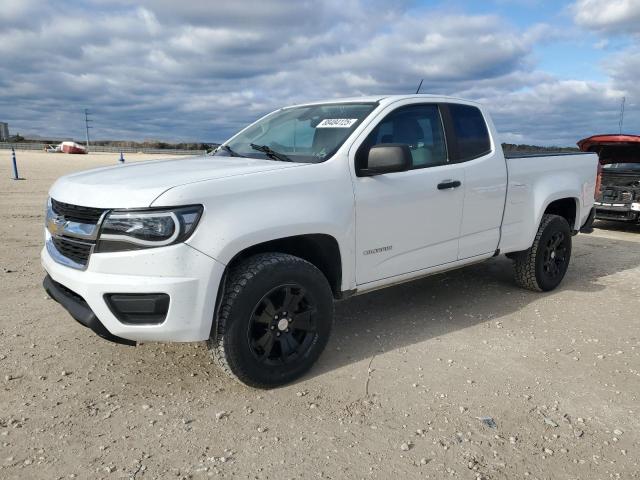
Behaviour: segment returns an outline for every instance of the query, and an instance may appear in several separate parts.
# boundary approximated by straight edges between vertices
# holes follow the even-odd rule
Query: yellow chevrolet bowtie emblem
[[[47,227],[51,235],[57,235],[65,227],[66,221],[63,217],[56,216],[49,219]]]

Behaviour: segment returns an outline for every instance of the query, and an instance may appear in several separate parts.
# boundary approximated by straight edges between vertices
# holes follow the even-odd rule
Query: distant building
[[[9,134],[8,123],[2,122],[0,122],[0,141],[8,141],[9,139]]]

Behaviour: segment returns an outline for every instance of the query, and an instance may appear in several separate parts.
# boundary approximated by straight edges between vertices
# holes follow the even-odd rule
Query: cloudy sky
[[[424,77],[423,92],[453,95],[483,101],[490,109],[505,142],[568,146],[590,134],[617,132],[621,98],[626,95],[625,132],[640,134],[640,0],[578,0],[571,2],[535,0],[436,1],[332,0],[235,0],[231,1],[169,0],[90,0],[86,1],[2,0],[0,7],[0,120],[9,122],[11,132],[84,138],[82,109],[90,108],[94,122],[93,137],[104,139],[161,139],[183,141],[221,141],[251,120],[282,105],[319,99],[366,94],[412,93]]]

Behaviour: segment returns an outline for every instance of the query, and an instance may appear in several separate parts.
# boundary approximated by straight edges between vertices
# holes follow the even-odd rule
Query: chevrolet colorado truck
[[[78,321],[102,337],[119,343],[207,341],[215,361],[228,375],[250,386],[268,388],[294,381],[310,368],[326,346],[333,323],[333,301],[485,260],[502,253],[513,259],[516,283],[530,290],[549,291],[558,286],[569,268],[573,234],[591,229],[598,157],[591,153],[505,158],[490,116],[480,104],[460,99],[425,95],[355,97],[280,108],[248,126],[207,156],[119,165],[63,176],[51,187],[46,214],[45,245],[40,256],[46,273],[44,289]]]

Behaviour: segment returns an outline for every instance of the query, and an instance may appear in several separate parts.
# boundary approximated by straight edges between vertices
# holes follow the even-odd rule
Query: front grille
[[[80,265],[86,266],[94,243],[81,242],[76,240],[72,240],[65,237],[56,237],[52,237],[52,241],[56,249],[65,257]]]
[[[49,216],[53,216],[52,235],[51,239],[52,245],[57,252],[57,262],[75,268],[81,268],[86,267],[95,243],[95,235],[91,231],[95,232],[97,224],[107,209],[89,207],[74,205],[51,199],[51,210],[48,214],[47,225],[49,225]],[[67,229],[73,223],[65,223],[70,222],[85,224],[83,228],[76,227]],[[86,227],[93,225],[93,229]]]
[[[52,208],[55,213],[62,216],[67,220],[83,223],[87,223],[96,224],[106,209],[78,206],[56,201],[55,199],[51,199]]]
[[[629,211],[620,211],[604,209],[596,209],[596,218],[603,220],[610,220],[633,221],[637,221],[639,216],[637,212]]]

